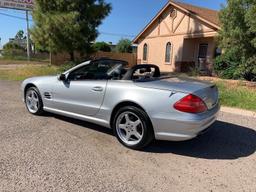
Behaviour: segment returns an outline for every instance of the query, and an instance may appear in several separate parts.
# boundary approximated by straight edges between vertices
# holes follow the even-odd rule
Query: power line
[[[114,36],[116,36],[121,37],[119,36],[124,37],[129,37],[133,38],[136,36],[134,35],[123,34],[117,33],[112,33],[100,31],[100,34]]]
[[[117,33],[113,33],[101,31],[98,33],[105,35],[120,37],[126,37],[133,38],[136,36],[134,35],[125,34]],[[5,13],[0,12],[0,15],[2,15],[13,18],[22,20],[26,20],[26,18],[21,17],[12,15]],[[29,19],[29,21],[34,21],[30,19]]]
[[[26,20],[26,18],[21,17],[8,14],[0,12],[0,15],[2,15],[13,18],[22,20]],[[29,21],[34,21],[30,19]]]

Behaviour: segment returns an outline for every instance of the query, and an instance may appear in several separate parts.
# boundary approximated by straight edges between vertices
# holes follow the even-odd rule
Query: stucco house
[[[148,63],[159,65],[162,71],[168,72],[177,71],[186,71],[193,67],[198,66],[202,70],[211,70],[214,57],[219,51],[216,46],[216,37],[220,28],[218,11],[195,6],[179,2],[169,1],[164,7],[140,33],[134,40],[133,42],[138,45],[137,57],[138,59],[138,64]]]

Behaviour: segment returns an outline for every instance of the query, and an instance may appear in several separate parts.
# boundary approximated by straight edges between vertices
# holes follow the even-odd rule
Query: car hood
[[[35,82],[47,82],[48,80],[52,80],[58,77],[56,76],[58,75],[55,75],[51,76],[46,76],[32,77],[25,80],[24,82],[32,82],[30,83]]]
[[[190,78],[183,78],[173,77],[175,78],[169,77],[171,78],[166,78],[154,81],[138,82],[136,82],[136,85],[140,87],[147,88],[152,88],[157,89],[174,91],[188,93],[193,93],[201,89],[202,89],[213,86],[214,84],[197,80]]]
[[[23,81],[21,85],[21,88],[24,89],[27,84],[31,84],[30,83],[35,85],[38,86],[38,85],[47,83],[52,82],[56,79],[57,79],[57,78],[56,74],[55,76],[49,76],[33,77],[29,78]]]

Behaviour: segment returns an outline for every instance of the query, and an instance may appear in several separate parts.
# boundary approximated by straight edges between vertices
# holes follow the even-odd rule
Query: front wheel
[[[36,115],[40,115],[44,112],[43,109],[43,104],[42,99],[38,90],[36,87],[32,87],[30,88],[26,91],[25,98],[25,102],[27,110],[32,114]]]
[[[122,108],[116,113],[113,124],[114,132],[118,140],[125,146],[129,148],[138,150],[143,148],[150,144],[154,138],[154,135],[152,126],[150,120],[148,116],[144,111],[139,108],[132,106],[128,107],[124,107]]]

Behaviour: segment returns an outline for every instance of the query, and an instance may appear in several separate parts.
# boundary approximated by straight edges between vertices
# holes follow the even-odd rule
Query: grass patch
[[[0,60],[4,61],[8,60],[6,61],[27,61],[27,57],[26,55],[22,55],[16,54],[18,55],[9,55],[0,57]],[[30,58],[30,61],[33,62],[48,62],[49,64],[50,57],[49,59],[49,55],[40,56],[40,55],[37,56],[32,54]]]
[[[37,64],[46,64],[46,65],[50,63],[49,61],[45,60],[37,61],[39,60],[35,61],[37,60],[32,61],[34,60],[29,61],[25,60],[16,60],[6,59],[0,58],[0,66],[3,65],[13,65],[13,64],[17,65],[21,64],[20,65],[32,64],[30,65]]]
[[[53,75],[60,73],[61,69],[58,67],[54,66],[50,66],[46,65],[47,66],[40,66],[29,65],[22,67],[18,67],[15,69],[0,69],[0,79],[3,80],[8,80],[21,81],[26,79],[27,78],[36,76]]]
[[[227,83],[229,82],[219,81],[218,81],[214,83],[216,83],[218,87],[220,92],[220,96],[221,104],[225,106],[239,108],[243,109],[256,111],[256,89],[254,88],[250,88],[237,84],[239,85],[231,85]]]

